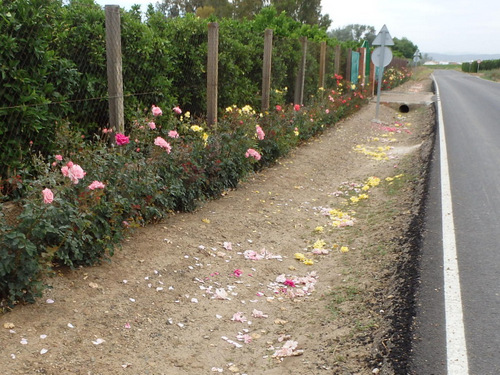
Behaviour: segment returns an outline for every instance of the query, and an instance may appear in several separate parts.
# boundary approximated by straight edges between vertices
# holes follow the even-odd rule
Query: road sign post
[[[384,71],[384,67],[388,65],[392,59],[392,52],[385,46],[390,46],[395,45],[385,24],[379,33],[376,37],[372,44],[373,45],[377,45],[382,47],[376,48],[372,54],[372,60],[375,66],[379,68],[378,84],[377,89],[377,93],[376,116],[375,121],[379,121],[378,117],[379,117],[380,98],[382,82],[382,79]],[[390,59],[385,56],[390,54]],[[377,52],[375,55],[375,50]]]

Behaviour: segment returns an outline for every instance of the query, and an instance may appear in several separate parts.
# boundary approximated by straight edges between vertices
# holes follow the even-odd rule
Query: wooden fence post
[[[359,72],[358,75],[361,76],[360,83],[362,85],[366,84],[365,83],[365,77],[366,71],[365,73],[366,65],[366,48],[362,47],[358,50],[360,54]]]
[[[335,53],[334,70],[334,74],[340,74],[341,53],[341,47],[340,45],[336,45],[335,48]]]
[[[370,64],[370,73],[369,77],[370,85],[371,96],[374,96],[374,93],[376,76],[375,71],[376,73],[376,68],[373,63],[373,61],[371,61]]]
[[[319,79],[319,87],[324,88],[325,86],[325,82],[326,62],[326,52],[327,46],[325,41],[321,42],[320,54]]]
[[[120,17],[120,7],[117,5],[105,5],[106,48],[109,108],[109,126],[117,133],[124,133],[124,115],[123,92],[122,61],[121,40]]]
[[[263,112],[269,109],[270,103],[271,76],[272,59],[273,37],[273,29],[266,29],[265,32],[264,49],[263,62],[262,85],[262,96],[261,111]]]
[[[208,126],[216,125],[217,121],[218,99],[218,50],[219,28],[218,23],[208,23],[208,45],[207,68],[207,122]]]
[[[347,52],[347,61],[346,72],[346,76],[345,78],[347,82],[351,82],[351,78],[352,60],[352,50],[350,47]]]
[[[307,37],[301,37],[300,42],[302,46],[302,54],[301,61],[298,73],[296,79],[295,91],[294,100],[294,104],[302,105],[303,103],[304,90],[305,76],[306,65],[307,43]]]

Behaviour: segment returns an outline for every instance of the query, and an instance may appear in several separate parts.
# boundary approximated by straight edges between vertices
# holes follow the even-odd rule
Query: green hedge
[[[497,60],[486,60],[482,61],[479,65],[477,61],[470,62],[466,62],[462,63],[462,71],[467,73],[472,72],[478,72],[478,70],[489,70],[500,69],[500,59],[495,59]]]
[[[54,137],[62,123],[69,121],[73,130],[79,130],[87,137],[91,137],[109,122],[108,113],[105,38],[105,11],[92,0],[74,0],[64,5],[61,0],[26,0],[10,1],[0,0],[0,68],[2,83],[0,90],[0,176],[0,186],[9,191],[13,190],[12,177],[29,166],[29,155],[40,152],[46,156],[53,151]],[[314,26],[303,25],[269,7],[264,9],[252,20],[237,21],[226,19],[200,19],[191,14],[181,18],[170,19],[150,8],[144,18],[135,10],[121,12],[121,24],[126,126],[138,111],[145,112],[153,103],[166,109],[181,104],[195,116],[203,117],[205,113],[206,88],[207,23],[215,20],[220,24],[219,71],[219,107],[224,108],[232,104],[257,106],[260,102],[264,30],[274,28],[274,43],[272,88],[283,92],[285,102],[293,102],[293,89],[300,55],[299,36],[307,36],[311,42],[308,54],[308,71],[305,90],[307,98],[316,91],[318,68],[317,63],[319,52],[313,43],[327,39],[326,31]],[[339,42],[329,39],[329,46]]]

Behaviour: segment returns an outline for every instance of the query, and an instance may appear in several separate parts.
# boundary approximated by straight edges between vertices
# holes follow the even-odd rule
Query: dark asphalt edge
[[[416,298],[420,276],[420,261],[424,224],[430,177],[430,167],[437,134],[437,113],[436,104],[432,103],[430,107],[434,121],[430,129],[430,133],[427,140],[425,140],[420,151],[420,157],[422,164],[418,183],[414,187],[414,198],[412,206],[412,212],[409,224],[402,238],[394,239],[402,251],[390,282],[391,287],[383,294],[387,296],[392,295],[391,299],[386,301],[382,307],[389,325],[382,337],[374,341],[374,350],[378,364],[382,363],[379,374],[394,375],[409,375],[412,349],[413,325],[416,312]]]

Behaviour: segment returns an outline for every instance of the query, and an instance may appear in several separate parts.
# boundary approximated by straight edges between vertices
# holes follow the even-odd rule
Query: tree
[[[164,0],[160,2],[157,2],[155,8],[169,18],[173,18],[183,16],[187,13],[195,13],[198,7],[203,6],[203,0]]]
[[[329,36],[337,39],[340,41],[354,41],[359,42],[363,40],[366,40],[371,43],[376,37],[375,28],[372,26],[356,24],[352,24],[342,28],[338,28],[330,32],[329,31]]]
[[[234,0],[232,1],[234,8],[234,18],[239,19],[247,18],[248,19],[253,19],[260,11],[263,7],[263,0]]]
[[[205,19],[209,17],[213,14],[215,13],[215,8],[211,6],[203,6],[196,9],[196,16],[201,18],[204,19]]]
[[[302,23],[313,25],[318,25],[327,28],[331,25],[331,21],[328,15],[323,16],[321,13],[321,0],[270,0],[270,4],[277,8],[278,14],[284,11],[293,19]]]
[[[415,53],[418,49],[418,46],[415,45],[409,40],[405,37],[401,38],[403,39],[393,38],[394,44],[395,45],[391,48],[395,56],[403,57],[405,58],[412,59]]]

